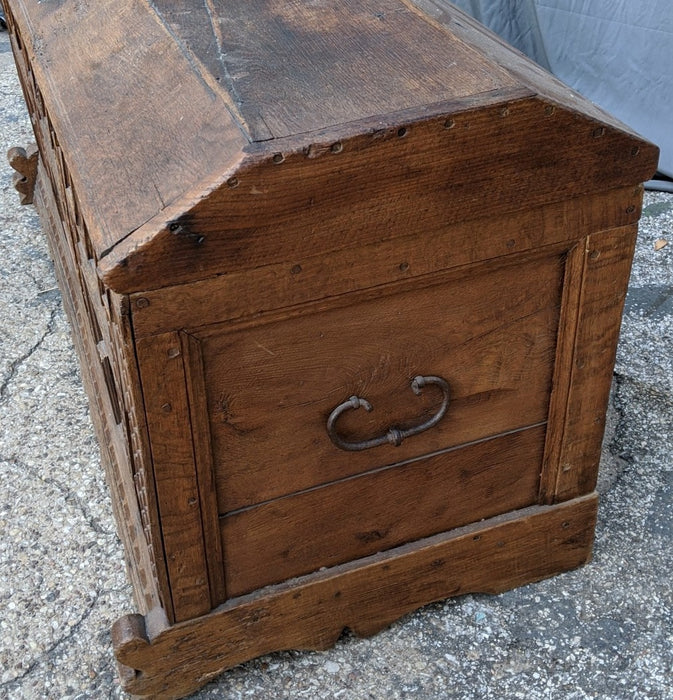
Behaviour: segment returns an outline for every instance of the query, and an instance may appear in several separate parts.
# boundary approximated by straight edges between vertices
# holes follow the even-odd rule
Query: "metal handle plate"
[[[333,444],[342,450],[351,451],[360,451],[386,444],[397,446],[401,445],[404,440],[412,436],[417,435],[435,426],[444,416],[448,408],[450,395],[449,385],[443,378],[436,376],[422,376],[418,375],[411,382],[411,388],[415,395],[421,395],[423,387],[430,384],[438,386],[442,392],[443,398],[441,406],[431,418],[416,426],[406,429],[391,427],[383,435],[366,440],[358,441],[347,441],[337,433],[336,423],[340,415],[346,411],[364,408],[368,413],[374,409],[366,399],[354,395],[333,409],[328,418],[326,427],[328,435]]]

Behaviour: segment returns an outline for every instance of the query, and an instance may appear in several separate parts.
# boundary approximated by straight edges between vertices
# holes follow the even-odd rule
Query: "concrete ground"
[[[602,496],[593,562],[580,570],[498,596],[470,595],[432,605],[405,617],[371,640],[344,637],[330,652],[280,652],[237,667],[193,696],[200,699],[223,698],[382,700],[450,698],[552,700],[673,698],[673,591],[671,587],[673,515],[673,195],[649,193],[646,202],[617,363],[600,486]],[[3,157],[0,161],[0,629],[0,698],[122,698],[112,658],[109,630],[114,619],[134,610],[78,369],[43,237],[33,207],[20,207]],[[0,32],[0,151],[31,141],[31,133],[9,51],[7,35]]]

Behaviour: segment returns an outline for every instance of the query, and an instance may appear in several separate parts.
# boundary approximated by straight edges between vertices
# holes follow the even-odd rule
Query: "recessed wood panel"
[[[227,595],[239,595],[296,576],[366,556],[401,544],[536,503],[545,429],[543,425],[395,467],[349,479],[301,494],[286,497],[224,517],[221,522]]]
[[[351,298],[336,307],[249,326],[221,326],[199,334],[220,514],[386,465],[544,421],[547,415],[564,264],[561,256],[556,254],[474,267],[468,271],[424,281],[427,286],[385,295],[370,290],[366,299]],[[362,409],[347,411],[337,421],[338,434],[348,440],[362,440],[382,434],[390,427],[408,428],[428,419],[437,411],[443,397],[438,387],[427,386],[418,397],[411,391],[410,380],[417,375],[439,375],[449,383],[451,397],[447,413],[437,426],[396,446],[387,445],[359,452],[346,452],[332,444],[325,428],[330,411],[354,394],[368,400],[374,409],[369,413]]]

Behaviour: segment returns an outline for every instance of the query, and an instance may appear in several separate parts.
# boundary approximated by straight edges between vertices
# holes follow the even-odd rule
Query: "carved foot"
[[[13,179],[15,189],[20,193],[20,202],[24,205],[33,203],[34,192],[38,161],[38,150],[36,144],[30,144],[27,149],[16,147],[9,149],[7,156],[10,165],[16,172]]]

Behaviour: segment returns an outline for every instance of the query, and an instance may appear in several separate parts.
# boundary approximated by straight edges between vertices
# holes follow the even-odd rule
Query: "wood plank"
[[[204,545],[207,556],[211,602],[213,607],[226,600],[225,582],[223,572],[223,563],[216,488],[206,402],[207,393],[204,381],[203,360],[199,343],[192,336],[181,334],[182,348],[185,358],[186,380],[194,447],[194,459],[202,512],[203,534]]]
[[[308,3],[261,0],[229,0],[225,3],[189,4],[189,12],[173,0],[155,0],[153,7],[208,71],[236,100],[240,114],[253,140],[275,138],[316,130],[369,117],[516,85],[514,76],[490,62],[443,27],[433,23],[398,0],[342,0],[338,2]]]
[[[148,571],[141,571],[138,576],[142,587],[138,589],[138,596],[144,591],[151,591],[158,586],[162,603],[170,620],[175,621],[162,538],[150,448],[131,325],[129,321],[128,299],[107,291],[104,296],[107,303],[110,339],[110,355],[113,367],[118,367],[120,400],[125,409],[122,421],[123,439],[119,447],[120,454],[127,455],[128,463],[119,461],[120,467],[129,473],[124,475],[125,480],[133,480],[134,491],[129,491],[125,497],[129,499],[136,496],[144,538],[137,547],[141,550],[138,556],[151,559]],[[143,545],[148,549],[142,552]]]
[[[582,285],[585,267],[587,240],[582,238],[568,253],[566,262],[556,355],[554,363],[553,389],[551,394],[545,452],[540,482],[540,503],[553,503],[558,473],[560,453],[567,417],[569,392],[571,387],[573,360],[576,340],[578,316],[581,301]]]
[[[433,601],[470,592],[496,593],[586,564],[591,555],[597,505],[597,496],[593,494],[556,506],[536,506],[391,550],[387,552],[233,600],[204,617],[167,628],[159,613],[147,617],[127,616],[116,622],[112,634],[116,657],[122,666],[125,690],[139,696],[179,697],[194,691],[219,673],[249,659],[281,649],[324,649],[334,644],[345,627],[361,635],[371,635],[408,612]]]
[[[194,328],[271,310],[391,283],[506,255],[519,253],[585,237],[588,231],[603,230],[637,222],[641,210],[642,188],[629,188],[568,200],[548,206],[492,219],[488,217],[448,226],[440,230],[311,257],[301,254],[295,260],[248,270],[235,272],[196,282],[140,292],[132,296],[132,316],[135,337],[165,332],[178,328]]]
[[[64,1],[42,3],[37,0],[15,0],[11,9],[32,69],[40,85],[45,108],[51,118],[83,209],[98,257],[202,179],[235,163],[246,140],[220,98],[204,81],[200,73],[145,1],[123,0],[100,0],[85,10],[80,3]],[[73,73],[86,76],[86,80],[72,80]]]
[[[563,251],[554,250],[520,259],[493,262],[428,279],[423,286],[411,279],[394,294],[383,295],[377,288],[366,292],[366,296],[350,295],[327,307],[298,308],[293,315],[284,312],[247,323],[208,328],[195,335],[200,340],[220,514],[361,472],[546,420],[563,276]],[[354,394],[367,399],[375,409],[351,411],[339,418],[338,431],[352,441],[384,434],[390,426],[409,427],[432,417],[442,400],[441,391],[431,386],[415,397],[409,384],[415,375],[440,375],[449,382],[451,397],[446,417],[430,430],[397,446],[387,445],[359,452],[346,452],[332,445],[326,430],[326,420],[333,409]]]
[[[620,326],[637,233],[637,226],[629,226],[593,234],[587,240],[585,267],[582,288],[563,437],[558,454],[555,487],[547,496],[558,502],[592,491],[595,487]]]
[[[657,149],[621,132],[605,128],[600,138],[594,137],[598,124],[583,116],[562,111],[546,112],[547,104],[534,97],[509,98],[501,94],[497,104],[462,111],[457,105],[446,105],[440,116],[398,113],[319,134],[251,145],[239,169],[213,184],[207,194],[195,192],[135,232],[99,263],[102,276],[114,289],[130,293],[281,262],[293,265],[300,259],[407,236],[439,234],[454,224],[489,217],[493,218],[571,198],[636,185],[649,177],[656,167]]]
[[[536,503],[546,426],[542,425],[345,480],[240,511],[222,518],[221,527],[228,595],[236,596],[298,576],[356,559],[412,541]]]
[[[158,505],[175,617],[177,622],[203,614],[211,609],[208,567],[203,535],[202,508],[195,465],[181,341],[177,332],[138,341],[137,348],[147,422],[151,445]]]

